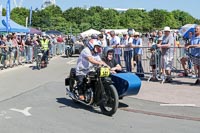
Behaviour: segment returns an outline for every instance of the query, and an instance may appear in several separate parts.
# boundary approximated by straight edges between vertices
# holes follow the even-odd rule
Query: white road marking
[[[196,105],[194,104],[160,104],[160,106],[173,106],[186,107],[196,107]]]
[[[27,107],[23,110],[15,109],[16,108],[11,108],[10,110],[22,113],[23,114],[26,116],[31,116],[31,115],[28,111],[33,107]]]

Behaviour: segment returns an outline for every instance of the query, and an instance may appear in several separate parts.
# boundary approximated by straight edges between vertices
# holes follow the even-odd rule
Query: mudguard
[[[122,97],[130,95],[137,95],[139,91],[141,86],[141,82],[140,78],[136,75],[132,73],[115,73],[117,74],[113,74],[112,73],[111,78],[113,82],[113,85],[116,87],[119,97]]]

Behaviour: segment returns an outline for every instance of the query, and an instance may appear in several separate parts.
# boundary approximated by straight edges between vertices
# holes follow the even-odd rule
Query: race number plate
[[[100,69],[100,77],[108,77],[110,75],[110,71],[109,68],[103,67],[101,68]]]

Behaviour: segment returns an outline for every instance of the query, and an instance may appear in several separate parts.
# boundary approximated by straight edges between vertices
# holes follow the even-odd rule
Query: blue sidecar
[[[132,73],[115,73],[117,74],[113,74],[112,73],[111,78],[113,82],[113,84],[116,88],[120,99],[121,98],[125,96],[133,95],[137,95],[139,92],[141,86],[141,82],[140,78],[136,75]]]

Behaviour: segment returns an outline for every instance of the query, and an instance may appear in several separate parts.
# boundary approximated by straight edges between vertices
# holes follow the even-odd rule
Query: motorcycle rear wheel
[[[101,108],[102,113],[108,116],[112,116],[117,110],[119,103],[118,92],[117,94],[116,88],[112,85],[110,85],[106,88],[105,89],[107,99],[100,105],[100,110]]]
[[[72,69],[70,72],[69,86],[70,91],[74,93],[74,85],[76,81],[75,80],[72,73]],[[73,99],[71,100],[75,103],[79,103],[77,100]]]

